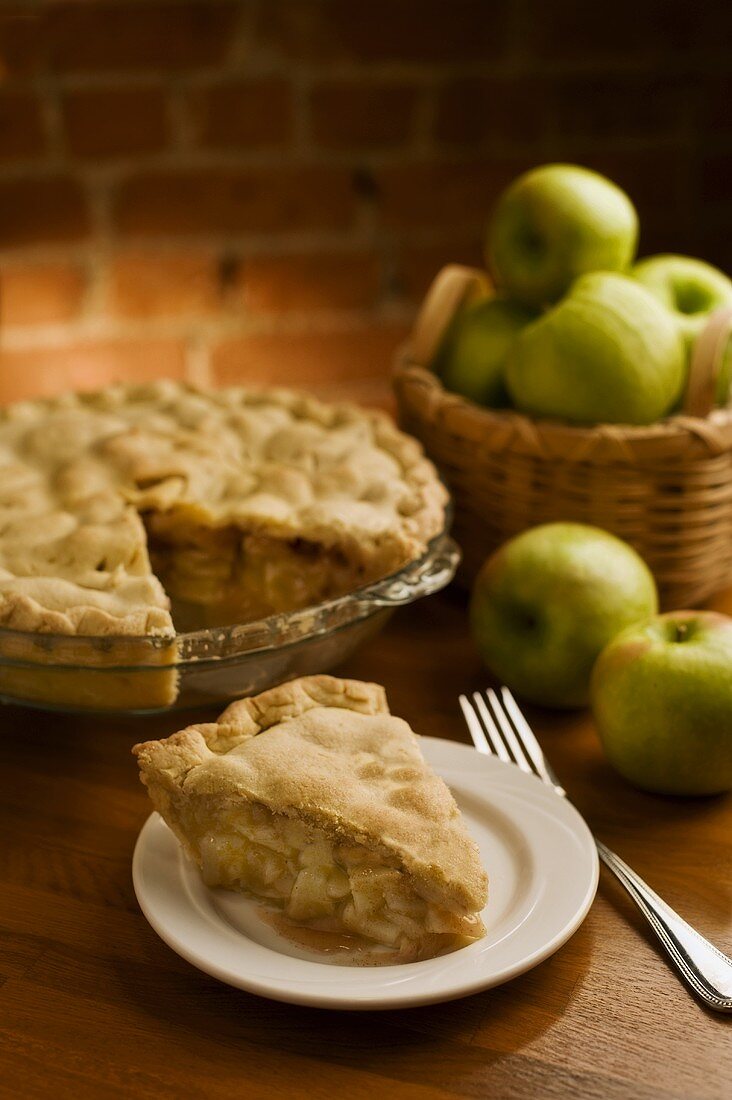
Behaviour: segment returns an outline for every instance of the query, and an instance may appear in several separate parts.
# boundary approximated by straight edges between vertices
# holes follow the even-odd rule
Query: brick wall
[[[366,401],[382,397],[391,355],[434,271],[447,259],[479,263],[483,225],[497,192],[518,170],[557,157],[582,162],[607,172],[632,192],[643,218],[643,249],[692,251],[730,268],[732,215],[732,5],[654,0],[369,0],[169,0],[42,2],[0,4],[0,398],[99,384],[111,378],[169,374],[204,379],[296,382],[332,393],[346,390]]]

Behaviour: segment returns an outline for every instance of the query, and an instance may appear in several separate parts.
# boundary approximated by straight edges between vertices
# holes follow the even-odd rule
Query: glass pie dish
[[[74,712],[85,711],[124,714],[148,714],[218,703],[254,693],[294,677],[330,671],[381,629],[395,609],[441,590],[453,579],[461,553],[445,529],[429,543],[424,554],[394,573],[347,594],[304,609],[272,615],[257,621],[165,636],[73,636],[0,629],[0,700],[5,703]]]

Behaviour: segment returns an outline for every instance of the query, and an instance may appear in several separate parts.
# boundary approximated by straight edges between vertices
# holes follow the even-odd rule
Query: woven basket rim
[[[396,353],[393,377],[397,398],[419,403],[421,413],[456,435],[467,435],[489,450],[513,449],[527,455],[560,457],[568,461],[615,460],[623,463],[673,458],[700,458],[720,455],[732,450],[732,405],[715,409],[706,417],[677,414],[648,426],[609,424],[579,426],[551,419],[537,420],[511,409],[492,409],[480,406],[459,395],[446,390],[437,375],[413,360],[408,341]]]

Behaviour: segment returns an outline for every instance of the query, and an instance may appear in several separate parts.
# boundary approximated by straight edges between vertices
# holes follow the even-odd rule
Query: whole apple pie
[[[245,892],[267,905],[265,912],[278,914],[277,928],[301,943],[303,929],[326,936],[329,950],[340,944],[346,962],[402,962],[431,957],[475,941],[486,934],[480,915],[487,901],[487,877],[450,790],[423,760],[418,739],[406,722],[391,715],[381,686],[317,675],[293,681],[228,706],[216,723],[194,725],[164,740],[146,742],[133,748],[152,802],[200,870],[207,885]]]
[[[316,604],[391,573],[418,556],[444,523],[445,491],[417,443],[396,429],[386,416],[347,405],[329,405],[284,389],[258,392],[237,388],[202,390],[167,380],[142,386],[116,385],[98,392],[16,404],[0,411],[0,626],[15,632],[128,639],[131,665],[139,637],[172,639],[158,651],[161,665],[171,664],[176,631],[247,621]],[[175,697],[174,676],[148,685],[160,704]],[[22,638],[5,639],[5,656],[24,657]],[[124,696],[129,687],[117,679],[106,686]],[[62,690],[73,699],[74,681],[68,676]]]

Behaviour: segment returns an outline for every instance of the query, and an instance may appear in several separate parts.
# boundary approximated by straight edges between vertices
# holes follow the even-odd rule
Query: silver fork
[[[665,902],[621,859],[600,841],[594,838],[599,857],[625,888],[647,920],[674,967],[685,983],[709,1008],[721,1012],[732,1012],[732,960],[703,937]],[[500,696],[491,688],[483,695],[474,692],[471,702],[464,694],[458,699],[475,747],[481,753],[496,756],[504,762],[518,766],[522,771],[535,775],[562,797],[568,797],[510,691],[502,686]]]

